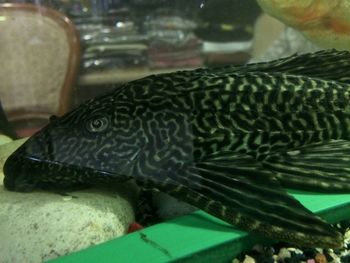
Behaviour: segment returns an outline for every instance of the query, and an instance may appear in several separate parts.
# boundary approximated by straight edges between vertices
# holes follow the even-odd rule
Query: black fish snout
[[[16,174],[15,167],[13,164],[13,156],[11,155],[5,162],[3,169],[4,175],[5,175],[4,180],[3,182],[5,187],[9,190],[14,191],[15,187],[15,181],[14,175]]]
[[[5,188],[11,191],[28,192],[33,190],[37,186],[37,181],[30,175],[29,171],[26,167],[25,161],[21,157],[14,153],[7,159],[4,165],[3,170],[5,176],[4,179],[4,184]]]

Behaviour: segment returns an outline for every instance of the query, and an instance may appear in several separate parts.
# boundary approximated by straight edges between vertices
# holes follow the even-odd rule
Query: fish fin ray
[[[236,164],[232,167],[228,163],[208,160],[191,166],[185,166],[176,171],[166,171],[167,176],[160,181],[156,175],[152,178],[153,184],[156,188],[199,208],[241,229],[263,235],[270,238],[308,245],[315,245],[327,247],[337,246],[341,245],[341,235],[322,220],[313,214],[285,191],[273,177],[272,173],[264,171],[259,164],[251,160],[248,164],[249,157],[242,160],[236,160]]]
[[[232,72],[240,72],[245,73],[249,72],[284,73],[294,75],[303,75],[308,77],[324,79],[325,80],[332,80],[350,84],[350,78],[348,73],[350,70],[350,53],[347,51],[338,51],[334,49],[327,50],[323,50],[312,53],[308,53],[297,55],[297,54],[287,57],[267,62],[253,63],[242,66],[231,67],[229,66],[223,71]]]
[[[280,153],[268,156],[263,163],[263,167],[270,170],[275,173],[275,176],[282,185],[289,188],[321,192],[329,191],[340,192],[349,192],[350,188],[350,142],[345,140],[332,140],[325,143],[316,143],[296,148],[288,152]]]

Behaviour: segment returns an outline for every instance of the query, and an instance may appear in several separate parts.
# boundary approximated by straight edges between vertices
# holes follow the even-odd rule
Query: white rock
[[[281,260],[287,259],[285,258],[290,258],[291,256],[291,252],[286,248],[282,248],[279,250],[278,257]]]
[[[11,138],[2,134],[0,134],[0,145],[2,145],[10,142],[13,140]]]
[[[345,244],[350,244],[350,229],[349,229],[345,232],[344,236],[344,240]]]
[[[134,220],[133,208],[131,202],[136,191],[131,191],[132,194],[121,193],[114,189],[90,189],[72,192],[68,196],[42,191],[37,191],[30,193],[19,193],[7,191],[1,184],[0,189],[0,263],[15,262],[41,262],[71,253],[82,249],[120,236],[126,233],[128,227]],[[0,147],[0,169],[5,159],[4,148]],[[11,150],[6,149],[7,153],[13,152],[13,147],[7,143],[5,146]]]
[[[244,261],[243,259],[243,263],[255,263],[256,262],[254,258],[253,258],[248,255],[246,255]]]

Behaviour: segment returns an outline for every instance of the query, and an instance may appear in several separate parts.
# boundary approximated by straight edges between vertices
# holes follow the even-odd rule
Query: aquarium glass
[[[161,0],[103,0],[99,1],[87,0],[41,0],[31,1],[0,1],[4,11],[0,15],[0,23],[2,34],[0,41],[0,56],[2,63],[0,72],[1,84],[0,91],[4,123],[1,127],[2,132],[12,137],[24,137],[32,134],[46,124],[50,115],[61,115],[85,101],[109,90],[120,87],[123,83],[143,77],[147,75],[201,67],[211,67],[223,65],[243,64],[258,54],[263,52],[267,43],[271,43],[275,34],[255,40],[256,23],[262,16],[262,12],[256,1],[216,0],[171,1]],[[79,44],[72,36],[71,32],[67,33],[61,32],[63,25],[55,13],[48,12],[40,7],[54,9],[73,25],[79,36]],[[31,16],[25,13],[24,9],[31,9]],[[28,4],[36,5],[37,9],[29,8]],[[12,6],[11,12],[3,8]],[[264,30],[270,30],[265,26]]]
[[[348,49],[350,30],[348,1],[303,1],[235,0],[46,0],[0,1],[0,140],[31,137],[8,158],[4,167],[4,194],[47,190],[66,197],[66,191],[95,186],[102,187],[119,185],[134,180],[141,189],[158,190],[198,207],[212,215],[199,211],[181,219],[166,220],[195,211],[194,207],[180,203],[180,212],[154,219],[143,226],[154,226],[127,236],[118,246],[129,247],[129,242],[140,241],[147,251],[154,251],[158,262],[172,254],[175,261],[195,255],[198,262],[209,262],[211,257],[226,260],[237,254],[258,241],[218,219],[222,219],[241,228],[266,237],[307,244],[322,244],[331,247],[334,239],[339,249],[341,237],[329,226],[303,207],[333,222],[345,219],[349,206],[347,202],[348,157],[349,92],[341,85],[348,85],[349,54],[333,50],[309,54],[326,48]],[[154,204],[169,199],[171,207],[177,200],[158,193],[147,198]],[[285,192],[284,186],[294,186],[300,190],[320,190],[323,194]],[[144,203],[137,212],[147,216],[151,208]],[[343,194],[328,198],[327,191],[332,188]],[[308,54],[279,60],[295,53]],[[57,253],[57,257],[74,252],[74,248],[63,253]],[[186,242],[182,243],[177,240],[188,234]],[[337,173],[340,179],[334,183],[332,176]],[[165,249],[157,244],[170,241]],[[317,180],[311,176],[312,172],[321,176]],[[133,221],[132,228],[143,227]],[[49,253],[45,260],[56,257]],[[169,238],[163,231],[169,231]],[[68,198],[75,199],[74,193]]]

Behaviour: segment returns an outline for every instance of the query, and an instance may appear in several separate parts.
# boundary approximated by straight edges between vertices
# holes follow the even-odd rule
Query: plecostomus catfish
[[[350,192],[350,53],[330,50],[285,58],[270,62],[154,75],[128,83],[107,94],[88,101],[61,117],[54,117],[47,126],[33,136],[8,158],[4,167],[5,176],[4,184],[7,189],[17,191],[29,191],[35,188],[62,188],[85,184],[121,182],[133,178],[140,186],[150,189],[157,189],[195,206],[241,229],[271,238],[290,242],[305,246],[340,247],[343,241],[341,234],[305,208],[283,188],[289,188],[325,192]]]

